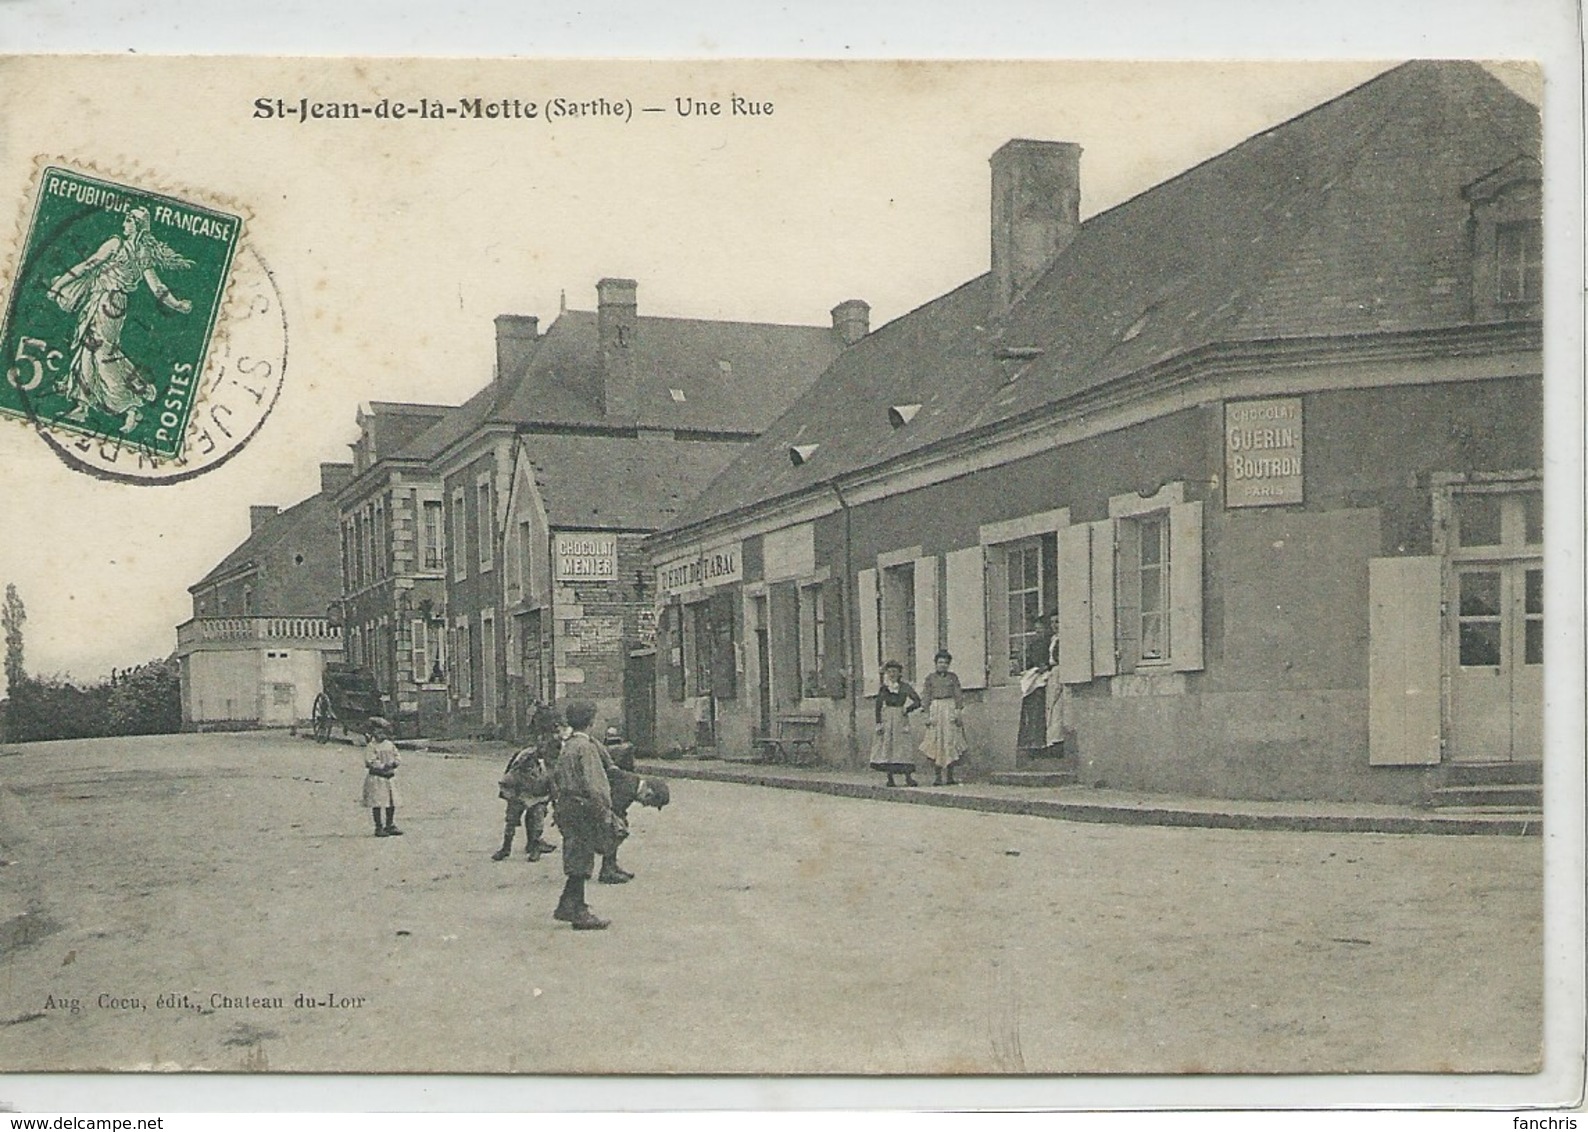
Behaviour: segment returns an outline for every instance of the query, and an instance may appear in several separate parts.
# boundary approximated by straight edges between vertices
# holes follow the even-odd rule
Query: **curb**
[[[1208,811],[1147,806],[1134,807],[1038,798],[1014,798],[961,792],[940,794],[929,787],[912,790],[830,780],[799,778],[774,773],[722,771],[709,768],[671,766],[667,763],[645,762],[636,766],[638,772],[663,777],[766,787],[858,799],[1094,823],[1265,831],[1510,836],[1541,837],[1543,818],[1535,815],[1443,816],[1272,814]]]

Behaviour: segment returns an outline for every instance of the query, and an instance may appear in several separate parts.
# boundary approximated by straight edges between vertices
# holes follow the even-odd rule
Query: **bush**
[[[65,676],[27,677],[12,686],[5,714],[5,738],[15,742],[177,732],[181,727],[180,690],[176,666],[160,659],[127,670],[113,672],[109,680],[82,687]]]

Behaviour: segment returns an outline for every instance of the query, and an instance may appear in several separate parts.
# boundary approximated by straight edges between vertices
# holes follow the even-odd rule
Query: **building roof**
[[[240,544],[198,582],[188,588],[194,593],[267,563],[276,555],[283,556],[299,548],[323,552],[326,547],[337,547],[339,540],[339,515],[329,493],[322,492],[300,502],[265,520]],[[283,588],[282,608],[259,608],[253,616],[323,616],[329,604],[340,596],[341,577],[338,569],[313,572],[306,576],[318,583]],[[330,562],[336,559],[336,555],[320,553],[314,557]]]
[[[576,436],[545,434],[525,437],[526,450],[551,528],[655,530],[665,526],[742,450],[742,442],[716,441],[677,441],[665,436]]]
[[[533,428],[647,428],[749,436],[760,432],[818,377],[839,353],[840,343],[831,327],[736,322],[640,316],[631,349],[638,392],[638,418],[610,419],[589,392],[601,384],[596,312],[570,310],[562,312],[526,355],[518,372],[503,374],[403,449],[399,458],[431,459],[482,427],[497,424]]]
[[[1072,243],[1006,313],[997,310],[990,276],[982,276],[887,325],[852,347],[710,486],[673,525],[687,526],[810,489],[818,484],[1051,408],[1067,399],[1206,346],[1470,326],[1468,209],[1462,187],[1522,155],[1538,157],[1538,111],[1475,63],[1413,61],[1357,87],[1084,222]],[[920,405],[904,428],[890,425],[887,410],[893,405]],[[799,467],[786,454],[797,444],[808,453]]]

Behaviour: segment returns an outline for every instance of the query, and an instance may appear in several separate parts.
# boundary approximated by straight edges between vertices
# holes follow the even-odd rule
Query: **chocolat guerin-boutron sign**
[[[1300,397],[1226,403],[1225,408],[1225,448],[1226,506],[1231,508],[1303,503],[1303,423]]]

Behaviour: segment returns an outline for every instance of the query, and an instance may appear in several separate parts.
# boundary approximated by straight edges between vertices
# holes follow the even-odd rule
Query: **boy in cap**
[[[602,930],[609,924],[595,915],[585,902],[585,885],[593,873],[596,854],[610,860],[628,831],[624,820],[616,811],[614,802],[626,808],[632,800],[659,809],[670,801],[666,782],[645,779],[617,767],[604,747],[587,733],[595,717],[595,706],[580,700],[567,705],[562,748],[553,770],[553,804],[556,822],[563,834],[563,861],[566,883],[553,918],[571,924],[575,930]]]

